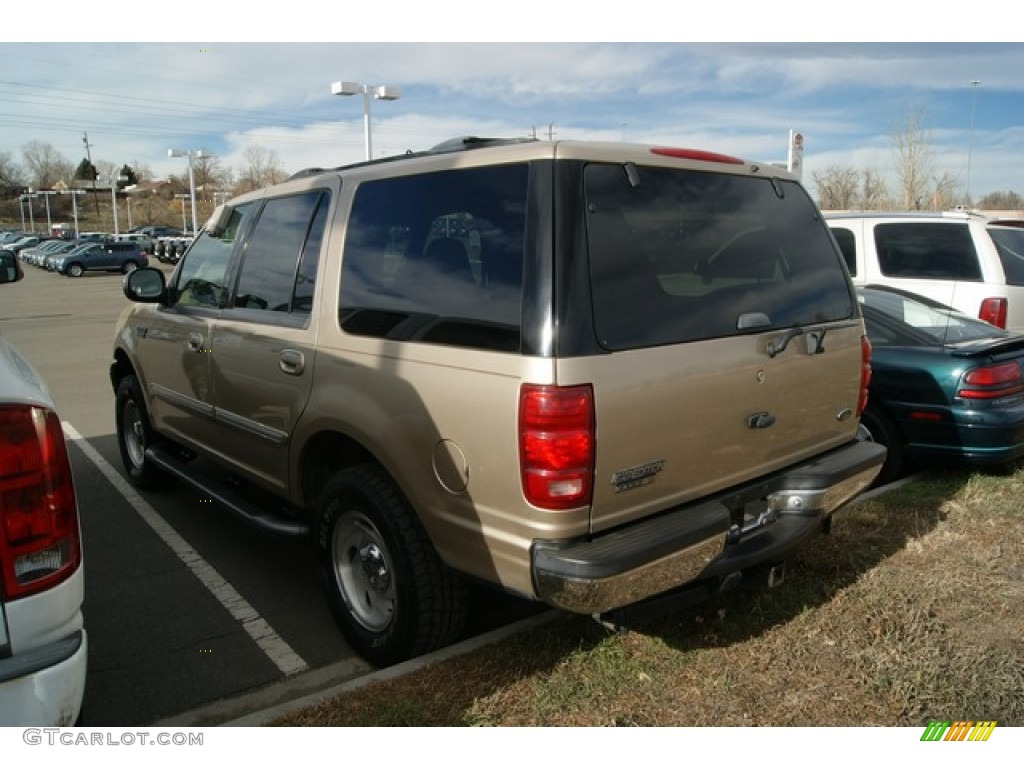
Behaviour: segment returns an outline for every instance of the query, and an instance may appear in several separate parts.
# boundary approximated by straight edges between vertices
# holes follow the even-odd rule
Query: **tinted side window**
[[[851,289],[832,238],[813,204],[801,187],[793,182],[672,169],[592,164],[585,169],[586,218],[595,325],[600,343],[608,349],[624,349],[742,334],[848,318],[855,312]]]
[[[179,306],[221,307],[226,299],[227,288],[226,283],[227,270],[235,242],[253,209],[252,203],[239,206],[232,211],[228,225],[223,233],[216,237],[204,232],[196,239],[179,264],[172,289],[173,303]]]
[[[329,205],[329,196],[323,194],[318,205],[300,256],[292,299],[291,312],[306,314],[311,313],[322,244],[326,228]]]
[[[851,230],[843,227],[833,226],[831,230],[839,246],[848,269],[851,276],[856,276],[856,242],[854,234]]]
[[[360,186],[355,195],[344,247],[338,322],[347,333],[517,352],[520,343],[522,271],[528,165],[510,165],[433,173],[369,182]]]
[[[987,229],[995,245],[1002,264],[1007,285],[1024,286],[1024,229],[1016,229],[1004,228],[996,229]]]
[[[326,218],[315,216],[326,196],[322,191],[267,200],[247,241],[234,295],[233,307],[288,313],[292,308],[301,257],[306,254],[307,265],[305,279],[309,280],[307,242],[312,240],[318,252]],[[319,231],[310,231],[315,218]],[[312,297],[312,284],[304,287]],[[312,274],[315,279],[315,263]]]
[[[910,223],[886,223],[875,225],[874,237],[881,271],[885,276],[924,279],[981,281],[981,273],[977,255],[967,223],[914,222]]]

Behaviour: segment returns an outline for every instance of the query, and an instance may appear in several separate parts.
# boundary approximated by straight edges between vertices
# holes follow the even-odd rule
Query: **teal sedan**
[[[889,455],[875,484],[887,483],[901,476],[915,463],[943,460],[980,465],[1010,463],[1024,456],[1024,335],[1014,335],[922,296],[887,287],[871,286],[857,289],[872,350],[869,400],[861,422],[862,437],[886,445]]]

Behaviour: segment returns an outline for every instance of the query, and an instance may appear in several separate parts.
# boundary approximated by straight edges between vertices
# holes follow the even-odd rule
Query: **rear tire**
[[[319,514],[318,555],[332,613],[346,639],[359,654],[376,666],[387,666],[431,651],[457,640],[464,629],[468,613],[468,590],[464,582],[442,563],[411,507],[384,471],[376,465],[362,464],[340,471],[327,482],[316,505]]]
[[[148,414],[142,395],[140,384],[134,375],[125,376],[119,383],[116,392],[116,429],[118,445],[123,464],[129,479],[133,485],[146,490],[156,490],[165,488],[173,482],[172,478],[146,460],[144,451],[158,440],[150,425]]]
[[[138,268],[138,264],[134,261],[126,261],[122,266],[121,270],[123,274],[129,274],[134,271]]]
[[[905,442],[895,422],[883,411],[869,405],[861,416],[861,432],[863,438],[883,445],[887,448],[887,456],[881,470],[873,483],[874,486],[881,486],[900,478],[905,472],[907,459]]]

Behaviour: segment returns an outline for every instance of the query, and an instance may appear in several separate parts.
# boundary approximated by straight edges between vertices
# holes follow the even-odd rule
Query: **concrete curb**
[[[351,692],[376,683],[397,678],[439,662],[465,654],[485,646],[493,644],[524,630],[549,623],[563,615],[556,611],[550,611],[531,617],[412,660],[367,674],[321,691],[284,702],[221,724],[225,726],[261,726],[290,713],[316,705],[342,694]]]
[[[423,656],[387,668],[376,670],[364,661],[354,658],[298,675],[241,696],[215,702],[195,710],[178,714],[153,724],[159,727],[263,726],[283,716],[324,702],[338,696],[380,682],[397,678],[439,662],[465,654],[495,643],[524,630],[550,623],[565,615],[558,611],[551,610],[482,634]]]

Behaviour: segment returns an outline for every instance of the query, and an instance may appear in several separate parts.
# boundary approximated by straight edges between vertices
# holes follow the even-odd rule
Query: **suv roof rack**
[[[409,150],[402,154],[390,156],[348,164],[331,168],[313,167],[301,170],[290,176],[288,180],[292,180],[314,176],[329,172],[335,172],[349,169],[374,165],[412,158],[498,146],[502,146],[534,142],[540,140],[533,137],[507,138],[498,138],[471,136],[462,136],[446,140],[426,150],[416,152]]]
[[[444,141],[434,146],[424,154],[435,154],[476,149],[497,146],[501,146],[535,142],[540,140],[533,137],[507,138],[496,138],[472,136],[461,136]]]

